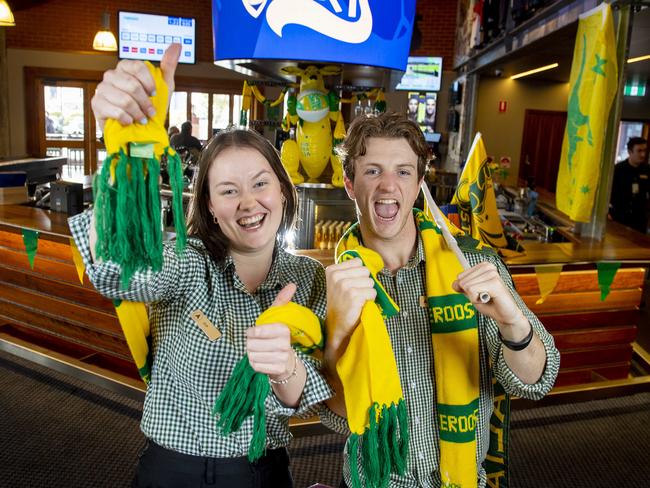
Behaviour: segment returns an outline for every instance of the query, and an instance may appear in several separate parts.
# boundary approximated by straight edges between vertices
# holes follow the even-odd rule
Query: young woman
[[[307,307],[322,319],[325,313],[325,273],[318,262],[284,252],[279,238],[293,225],[296,211],[296,193],[274,147],[257,132],[233,129],[216,135],[202,152],[188,224],[188,245],[182,257],[176,254],[173,243],[165,244],[163,269],[157,273],[136,273],[126,291],[120,288],[120,267],[110,262],[98,262],[93,259],[96,239],[91,210],[70,219],[70,228],[85,261],[87,274],[98,291],[109,298],[149,302],[153,361],[151,380],[146,393],[141,428],[147,439],[138,464],[134,487],[224,486],[233,487],[292,487],[286,447],[290,440],[288,416],[306,414],[312,406],[329,397],[331,391],[309,358],[294,354],[286,325],[278,323],[253,328],[256,318],[269,306],[293,301]],[[247,353],[252,369],[269,376],[273,388],[266,400],[266,455],[251,465],[246,458],[254,424],[251,416],[238,431],[224,437],[219,431],[211,410],[237,362]],[[99,85],[92,106],[100,125],[109,117],[126,122],[142,119],[137,112],[148,110],[137,102],[124,109],[122,101],[141,99],[140,93],[151,93],[150,81],[142,63],[122,61]],[[178,53],[171,48],[162,64],[170,89]],[[219,333],[207,335],[198,323]]]

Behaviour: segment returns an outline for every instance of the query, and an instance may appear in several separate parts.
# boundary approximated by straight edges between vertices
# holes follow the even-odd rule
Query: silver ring
[[[491,301],[491,297],[489,293],[485,291],[483,291],[478,293],[478,298],[479,302],[484,303],[488,303]]]

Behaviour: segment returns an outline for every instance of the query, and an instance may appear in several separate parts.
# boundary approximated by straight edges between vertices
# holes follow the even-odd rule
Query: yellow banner
[[[595,192],[599,182],[600,170],[605,132],[610,109],[617,89],[618,75],[616,52],[616,43],[610,5],[605,3],[581,16],[576,37],[571,74],[566,126],[557,183],[556,198],[557,207],[576,222],[590,222]]]
[[[489,164],[489,160],[485,146],[482,139],[481,133],[477,133],[471,148],[456,191],[451,203],[457,205],[462,230],[484,244],[496,248],[506,247],[507,243],[499,217]]]

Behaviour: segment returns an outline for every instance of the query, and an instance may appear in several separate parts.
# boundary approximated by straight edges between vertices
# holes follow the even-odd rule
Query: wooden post
[[[0,157],[6,156],[10,156],[10,129],[9,106],[9,98],[8,73],[7,58],[5,38],[5,28],[0,26]]]

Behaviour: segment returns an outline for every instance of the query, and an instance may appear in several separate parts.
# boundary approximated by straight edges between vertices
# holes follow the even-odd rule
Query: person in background
[[[435,133],[435,126],[436,104],[436,100],[435,96],[427,96],[425,103],[425,111],[423,119],[419,121],[419,125],[423,126],[425,132],[431,133]]]
[[[176,254],[173,242],[165,242],[163,267],[159,273],[136,272],[127,290],[120,286],[120,267],[114,263],[95,260],[96,234],[91,210],[69,219],[70,229],[83,258],[89,278],[99,292],[111,299],[148,302],[153,363],[144,403],[141,429],[147,441],[139,457],[133,487],[178,487],[201,486],[273,488],[293,487],[286,447],[291,438],[287,422],[292,415],[310,415],[312,407],[332,394],[312,359],[291,349],[289,328],[281,322],[252,327],[260,314],[269,307],[292,301],[307,307],[323,319],[325,311],[325,280],[323,267],[315,260],[290,254],[282,248],[282,237],[292,226],[296,216],[297,195],[274,147],[255,131],[229,130],[215,136],[202,153],[188,221],[188,244],[182,256]],[[254,371],[267,375],[272,386],[265,401],[266,423],[266,452],[256,463],[249,463],[247,456],[253,432],[253,416],[248,417],[237,432],[223,436],[211,411],[233,370],[245,353]],[[93,112],[101,128],[109,117],[126,125],[135,120],[141,121],[154,110],[148,95],[156,86],[144,62],[124,60],[105,74],[92,101]],[[171,95],[181,46],[175,43],[165,53],[160,65]]]
[[[168,136],[170,139],[175,135],[180,133],[180,131],[177,126],[170,126],[168,130]]]
[[[609,216],[614,220],[645,234],[648,230],[648,214],[650,210],[650,166],[647,159],[648,154],[646,138],[638,137],[631,137],[627,144],[628,158],[615,165],[611,195]]]
[[[408,102],[408,108],[407,115],[408,119],[417,122],[418,115],[419,109],[419,97],[415,94],[410,94]]]
[[[439,386],[436,381],[432,343],[432,326],[454,328],[454,321],[438,325],[444,314],[437,316],[426,305],[425,276],[433,269],[444,271],[451,264],[436,255],[426,256],[413,207],[427,169],[428,147],[419,126],[404,115],[387,113],[374,117],[360,117],[354,120],[342,145],[345,190],[357,206],[358,224],[352,231],[363,247],[380,254],[384,266],[377,274],[378,280],[399,307],[400,312],[385,320],[396,362],[410,425],[409,454],[405,475],[390,474],[390,487],[440,486],[443,476],[440,472],[440,433],[443,427],[438,421],[436,397]],[[496,378],[509,394],[528,399],[539,399],[552,389],[559,367],[559,354],[552,337],[515,291],[509,272],[496,253],[460,245],[472,268],[461,272],[445,285],[456,292],[443,297],[451,303],[464,303],[476,311],[478,333],[479,395],[476,434],[476,454],[471,456],[471,462],[477,461],[478,487],[486,486],[486,474],[483,467],[490,434],[489,421],[494,405],[492,378]],[[375,299],[377,292],[369,270],[358,257],[326,268],[327,288],[326,348],[324,354],[324,367],[329,381],[336,392],[320,412],[323,423],[337,432],[349,435],[343,391],[336,367],[360,321],[360,313],[366,301]],[[352,486],[350,466],[345,455],[343,486]],[[480,292],[488,292],[491,298],[487,304],[479,300]]]
[[[202,150],[202,145],[198,138],[194,137],[192,134],[192,124],[189,120],[181,124],[180,133],[171,136],[170,140],[170,144],[174,149],[178,149],[184,147],[190,150],[195,150],[199,152]]]

